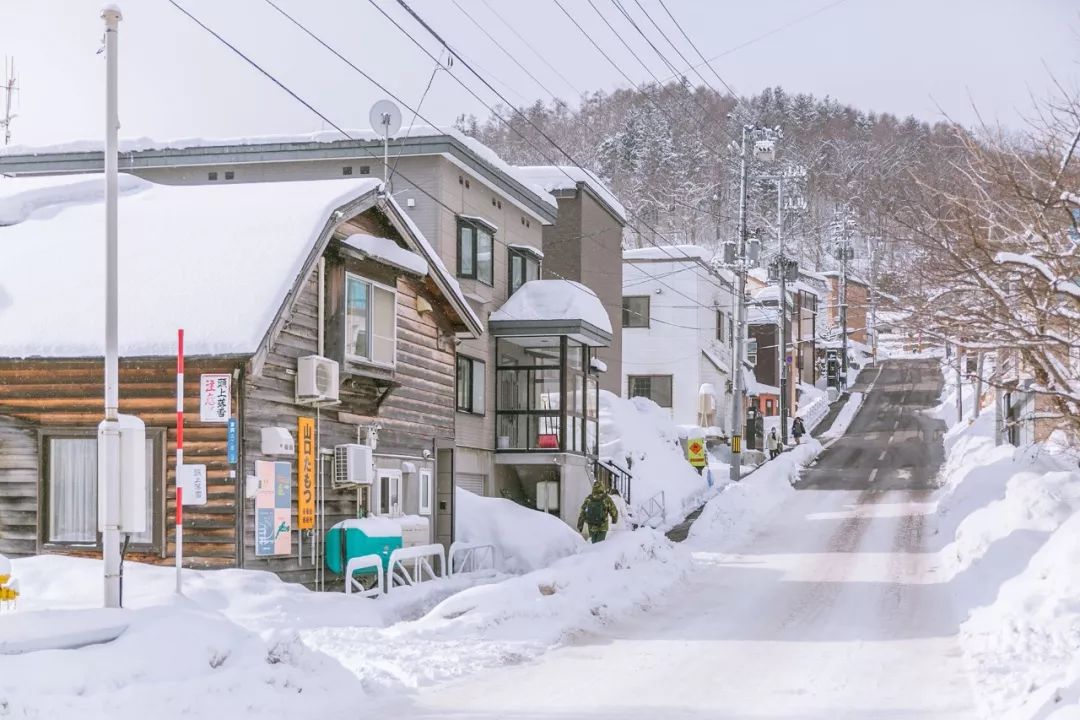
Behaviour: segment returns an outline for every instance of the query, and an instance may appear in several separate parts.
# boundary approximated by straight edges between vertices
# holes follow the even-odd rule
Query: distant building
[[[724,271],[719,276],[711,270],[712,253],[700,246],[664,246],[625,251],[623,255],[623,378],[625,395],[647,397],[669,411],[677,424],[702,425],[703,410],[711,405],[714,425],[729,433],[733,386],[732,363],[735,334],[733,279]]]

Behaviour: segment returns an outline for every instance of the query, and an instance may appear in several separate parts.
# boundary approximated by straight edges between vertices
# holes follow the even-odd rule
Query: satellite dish
[[[369,118],[372,129],[379,133],[383,138],[388,138],[394,135],[400,130],[402,123],[402,113],[395,103],[386,99],[375,102],[370,111]]]

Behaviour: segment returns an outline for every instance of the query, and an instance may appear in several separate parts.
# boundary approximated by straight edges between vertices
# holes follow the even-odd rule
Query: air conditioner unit
[[[334,452],[334,460],[331,484],[334,489],[360,485],[372,485],[374,477],[374,467],[372,450],[369,446],[356,444],[335,445]]]
[[[339,367],[337,362],[318,355],[299,357],[296,384],[296,399],[298,403],[335,402],[339,400]]]

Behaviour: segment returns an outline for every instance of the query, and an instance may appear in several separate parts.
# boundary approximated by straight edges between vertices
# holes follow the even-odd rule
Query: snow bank
[[[810,384],[800,383],[798,387],[799,397],[795,415],[802,417],[808,433],[812,433],[828,413],[830,404],[827,391],[818,388]]]
[[[828,429],[818,437],[826,440],[840,437],[845,434],[848,428],[861,407],[864,397],[863,392],[852,392],[845,404],[829,429]]]
[[[518,166],[516,171],[519,178],[527,180],[532,188],[546,194],[561,190],[576,190],[578,183],[584,183],[609,205],[620,221],[627,223],[627,214],[625,209],[605,183],[591,171],[574,166]]]
[[[606,391],[600,391],[599,421],[600,427],[600,456],[613,459],[621,465],[626,466],[628,455],[631,460],[630,469],[633,476],[631,501],[634,507],[638,507],[663,491],[666,510],[662,526],[669,527],[681,521],[687,513],[697,507],[708,490],[707,482],[689,463],[679,442],[679,432],[668,412],[649,399],[638,397],[626,400]]]
[[[481,497],[458,487],[455,494],[457,539],[464,542],[478,544],[491,544],[496,548],[499,570],[511,573],[530,572],[549,565],[556,560],[580,551],[586,544],[582,536],[556,516],[527,508],[507,499]]]
[[[690,566],[690,554],[656,531],[644,529],[633,532],[616,533],[607,540],[543,569],[493,585],[473,588],[445,600],[422,619],[399,627],[401,634],[432,639],[469,637],[471,641],[515,646],[520,660],[558,643],[577,633],[649,607],[685,576]]]
[[[801,444],[765,463],[740,481],[723,486],[718,495],[708,502],[702,514],[690,529],[688,543],[695,548],[708,547],[710,551],[735,546],[746,539],[765,517],[781,504],[794,490],[793,485],[803,468],[821,453],[822,445],[814,438],[805,438]]]
[[[612,330],[609,316],[596,294],[586,286],[574,281],[556,279],[552,280],[533,280],[525,283],[497,310],[490,315],[490,321],[555,321],[580,320],[590,324],[602,331],[610,334]]]

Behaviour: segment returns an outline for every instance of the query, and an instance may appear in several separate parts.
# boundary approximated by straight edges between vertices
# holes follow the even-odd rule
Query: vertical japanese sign
[[[227,434],[227,462],[230,464],[236,464],[238,461],[238,422],[236,417],[231,417],[228,419]]]
[[[255,502],[255,548],[257,556],[288,555],[291,551],[291,505],[292,497],[291,474],[291,464],[287,462],[256,461],[256,477],[258,481]]]
[[[299,530],[309,530],[315,528],[315,496],[316,492],[315,465],[316,459],[314,419],[307,417],[299,417],[298,422],[298,472],[297,525]]]
[[[200,421],[207,422],[227,423],[231,415],[231,376],[227,374],[201,374],[200,379]]]

